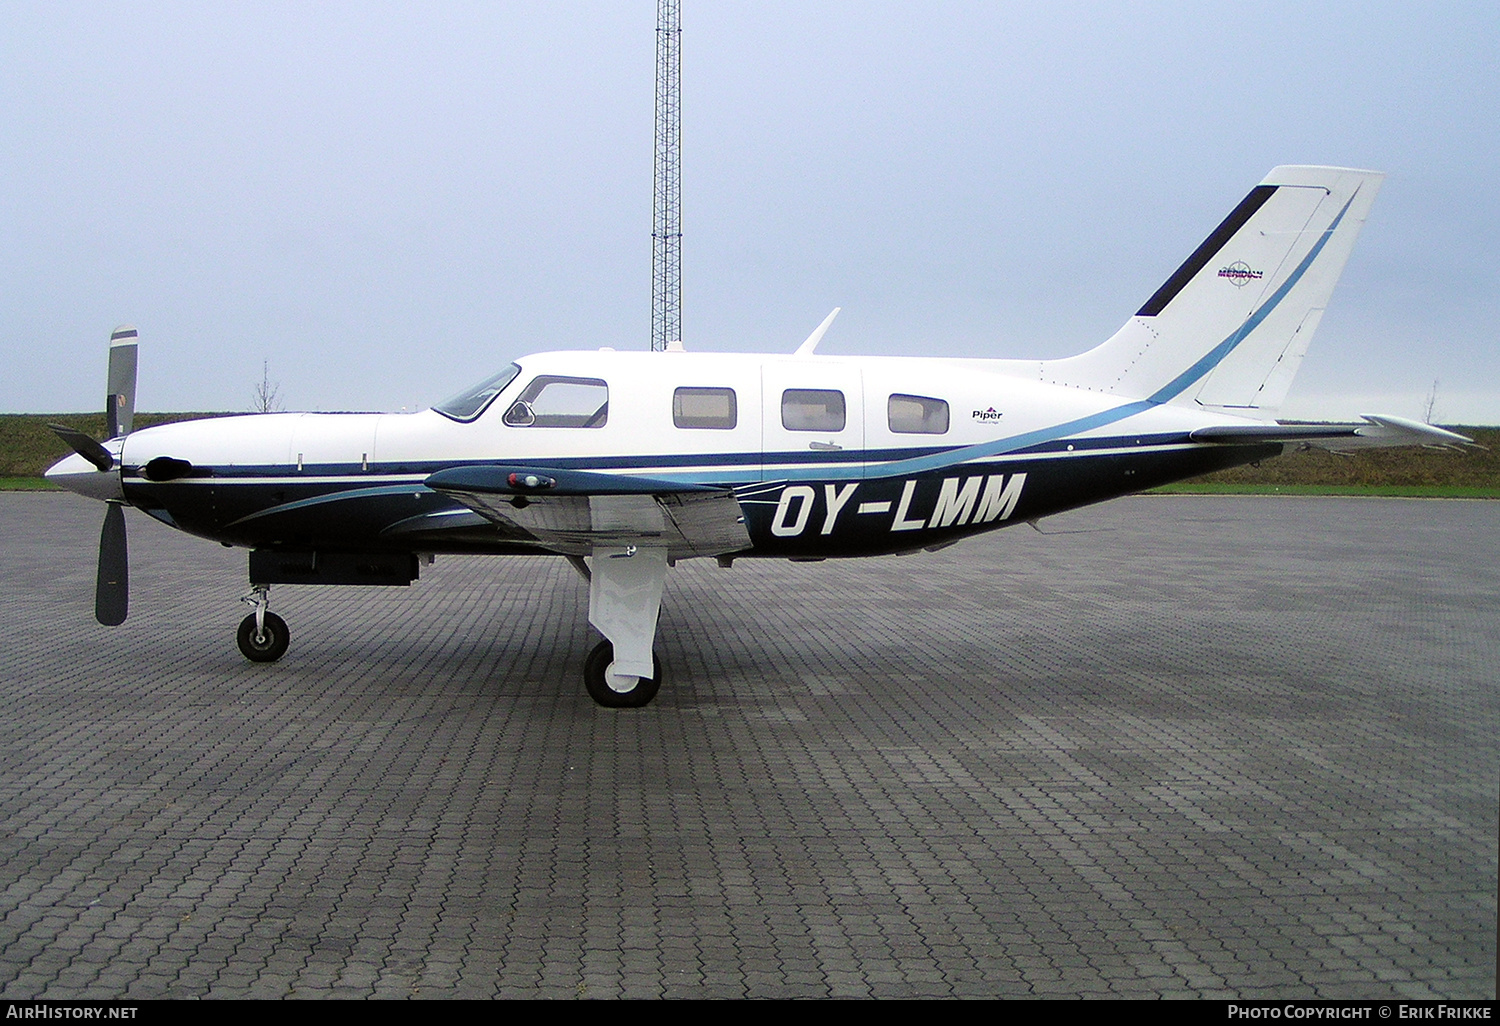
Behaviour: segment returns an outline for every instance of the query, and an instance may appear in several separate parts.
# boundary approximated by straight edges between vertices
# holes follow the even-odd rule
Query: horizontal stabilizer
[[[1342,452],[1360,449],[1395,447],[1414,445],[1457,445],[1472,444],[1471,438],[1423,423],[1389,415],[1366,414],[1363,423],[1323,424],[1268,424],[1218,425],[1195,430],[1189,435],[1191,441],[1230,444],[1276,443],[1296,444]]]
[[[1267,442],[1287,442],[1356,437],[1358,432],[1358,425],[1321,424],[1317,425],[1220,425],[1194,430],[1189,437],[1191,441],[1239,444]]]

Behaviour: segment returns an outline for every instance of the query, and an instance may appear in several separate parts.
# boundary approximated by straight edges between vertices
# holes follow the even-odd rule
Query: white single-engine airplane
[[[1289,165],[1272,170],[1110,340],[1082,355],[1050,361],[814,356],[834,313],[790,356],[655,352],[552,352],[525,357],[463,393],[419,414],[266,414],[170,424],[132,432],[137,332],[123,327],[111,339],[106,443],[65,427],[53,428],[76,451],[46,472],[60,486],[109,503],[100,545],[96,616],[105,625],[124,622],[128,600],[124,504],[189,533],[249,549],[250,613],[237,631],[239,647],[253,661],[275,661],[289,646],[288,626],[268,609],[269,587],[281,584],[409,584],[433,553],[554,554],[568,558],[590,581],[589,620],[605,638],[585,661],[585,687],[602,706],[643,706],[655,696],[662,676],[653,646],[666,570],[679,559],[765,557],[807,560],[938,549],[967,536],[1308,446],[1335,449],[1468,442],[1463,436],[1397,417],[1367,415],[1360,424],[1287,425],[1274,420],[1382,181],[1377,172]]]

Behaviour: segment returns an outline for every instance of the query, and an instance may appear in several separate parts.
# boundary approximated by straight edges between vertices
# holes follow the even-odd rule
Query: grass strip
[[[1221,482],[1183,482],[1148,490],[1145,494],[1174,495],[1269,495],[1445,498],[1494,499],[1500,498],[1500,488],[1480,486],[1426,485],[1358,485],[1282,484],[1276,485]]]

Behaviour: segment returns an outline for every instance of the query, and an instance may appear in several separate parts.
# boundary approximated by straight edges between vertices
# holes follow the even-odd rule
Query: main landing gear
[[[584,682],[589,695],[601,706],[612,708],[639,707],[649,704],[658,692],[661,681],[660,661],[654,656],[653,645],[668,562],[667,549],[631,546],[595,546],[591,552],[589,622],[607,638],[591,651],[585,665]]]
[[[237,634],[238,647],[247,659],[257,662],[273,662],[281,658],[289,646],[289,630],[284,620],[269,610],[269,587],[257,586],[241,600],[255,610],[240,623]]]

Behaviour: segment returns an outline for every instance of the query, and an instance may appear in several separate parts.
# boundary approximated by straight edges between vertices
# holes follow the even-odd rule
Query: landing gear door
[[[789,359],[764,363],[762,370],[762,480],[817,479],[826,470],[829,478],[863,477],[864,454],[864,400],[861,371],[857,366],[818,359]]]

